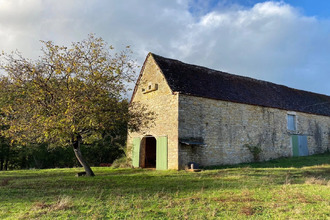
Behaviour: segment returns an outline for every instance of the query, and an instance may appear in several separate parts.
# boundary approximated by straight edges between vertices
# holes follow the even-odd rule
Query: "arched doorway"
[[[156,168],[156,144],[157,142],[155,137],[151,136],[146,136],[145,138],[144,136],[141,142],[140,161],[140,167],[145,168]]]

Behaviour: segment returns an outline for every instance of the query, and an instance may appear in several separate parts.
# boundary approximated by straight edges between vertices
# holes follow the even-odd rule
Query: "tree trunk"
[[[3,158],[0,158],[0,171],[2,171],[4,167],[3,165],[5,164],[3,164],[4,162]]]
[[[10,144],[9,146],[8,144],[7,149],[6,155],[4,159],[5,159],[4,169],[2,170],[8,170],[8,166],[10,154]]]
[[[9,157],[5,158],[5,163],[3,171],[4,170],[8,170],[8,166],[9,158],[7,158]]]
[[[86,173],[86,176],[95,176],[94,172],[92,170],[85,159],[84,158],[81,152],[80,147],[81,141],[81,137],[82,136],[78,135],[76,140],[73,142],[73,146],[74,152],[76,157],[80,163],[84,168]]]

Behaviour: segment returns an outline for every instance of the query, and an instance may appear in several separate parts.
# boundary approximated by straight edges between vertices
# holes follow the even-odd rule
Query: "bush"
[[[246,144],[243,146],[247,147],[252,154],[254,159],[254,161],[259,161],[260,159],[260,155],[262,151],[262,150],[260,145],[252,145]]]
[[[111,167],[116,168],[131,168],[132,166],[131,167],[131,163],[130,159],[129,159],[125,156],[120,158],[119,158],[114,161]]]

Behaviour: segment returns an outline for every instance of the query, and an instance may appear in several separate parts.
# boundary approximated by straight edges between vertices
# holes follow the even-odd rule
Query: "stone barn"
[[[302,156],[325,152],[330,150],[330,96],[299,90],[268,82],[231,74],[181,62],[149,53],[144,63],[130,102],[139,102],[155,113],[154,126],[147,128],[142,127],[139,133],[134,132],[128,134],[127,147],[134,167],[165,169],[183,169],[187,163],[192,162],[205,166],[242,163],[257,160],[267,160],[281,157]]]

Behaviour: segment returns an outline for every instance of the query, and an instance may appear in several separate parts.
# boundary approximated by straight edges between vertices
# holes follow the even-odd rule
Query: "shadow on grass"
[[[94,199],[96,195],[102,199],[117,198],[134,196],[134,198],[143,198],[147,196],[165,195],[170,198],[180,195],[193,195],[201,192],[250,189],[265,187],[270,189],[285,184],[299,184],[304,183],[306,177],[323,177],[326,181],[330,179],[330,172],[329,165],[323,166],[317,166],[315,165],[330,164],[330,154],[323,154],[306,157],[292,158],[286,158],[260,163],[253,163],[230,166],[212,167],[212,169],[197,173],[193,173],[184,171],[159,171],[140,169],[121,169],[101,168],[97,167],[93,168],[96,175],[95,177],[80,177],[78,178],[73,175],[80,169],[63,169],[41,170],[11,171],[0,174],[0,198],[6,198],[6,200],[11,202],[30,201],[52,201],[62,195],[66,195],[76,198],[85,198]]]

